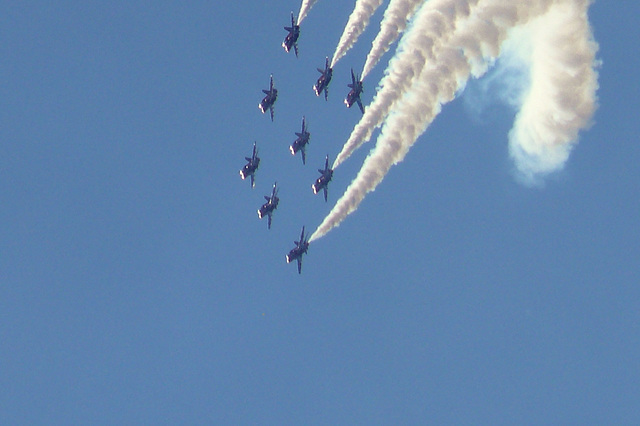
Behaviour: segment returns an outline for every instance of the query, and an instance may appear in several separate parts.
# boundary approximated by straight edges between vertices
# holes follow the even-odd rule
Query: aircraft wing
[[[306,152],[304,145],[301,149],[301,153],[303,165],[306,164],[306,155],[305,150]]]
[[[363,115],[365,111],[364,108],[364,107],[360,98],[358,96],[357,101],[358,105],[362,113]]]
[[[268,229],[270,229],[272,220],[272,217],[271,212],[268,216]]]
[[[273,123],[274,117],[274,111],[273,102],[270,106],[270,112],[271,120]]]
[[[255,185],[254,174],[253,173],[250,175],[251,179],[251,186],[252,188],[256,186]]]
[[[296,57],[297,59],[298,57],[298,45],[296,41],[294,44],[294,49]]]
[[[324,189],[324,197],[326,203],[327,201],[328,189],[326,185],[325,185],[323,189]]]
[[[300,275],[301,273],[301,266],[302,262],[301,257],[299,257],[298,256],[297,261],[298,271]]]

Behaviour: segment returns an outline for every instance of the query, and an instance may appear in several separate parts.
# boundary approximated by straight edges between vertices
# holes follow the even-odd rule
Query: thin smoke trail
[[[300,25],[300,24],[306,16],[312,7],[317,1],[318,0],[303,0],[301,6],[298,16],[298,19],[297,24]]]
[[[343,57],[349,49],[353,46],[368,24],[371,17],[382,3],[384,0],[357,0],[353,11],[350,16],[337,46],[330,65],[332,69],[337,61]]]
[[[423,133],[438,113],[442,104],[451,101],[472,73],[478,77],[486,72],[489,63],[500,54],[500,47],[506,38],[509,29],[527,22],[531,19],[545,13],[552,4],[566,5],[572,0],[546,1],[540,0],[525,4],[517,4],[507,0],[494,0],[486,3],[469,21],[438,55],[438,62],[427,66],[387,120],[375,148],[367,158],[356,178],[350,185],[331,211],[312,235],[310,241],[316,240],[341,223],[347,215],[354,211],[367,193],[374,190],[384,177],[392,165],[402,160],[419,135]],[[587,0],[574,2],[580,13],[573,15],[577,21],[586,20]],[[582,60],[572,59],[591,69],[593,68],[593,55],[586,55]],[[593,85],[587,85],[588,93]],[[593,51],[594,44],[588,43]],[[588,29],[588,22],[583,23]]]
[[[419,5],[424,4],[424,0],[391,0],[385,12],[382,20],[380,24],[380,31],[372,43],[372,47],[366,59],[362,74],[362,80],[371,71],[399,36],[406,29],[407,23],[414,14]]]
[[[416,15],[412,26],[405,34],[400,43],[397,54],[391,60],[383,78],[380,83],[380,87],[371,104],[367,107],[363,116],[353,130],[347,141],[334,161],[332,168],[336,168],[344,161],[359,147],[370,139],[375,128],[381,125],[385,118],[419,75],[426,64],[435,61],[439,47],[453,35],[459,22],[467,18],[479,0],[429,0],[419,10]]]

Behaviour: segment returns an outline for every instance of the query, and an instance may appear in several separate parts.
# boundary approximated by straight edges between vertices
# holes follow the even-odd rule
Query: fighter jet
[[[277,98],[278,91],[274,88],[273,81],[273,77],[271,74],[270,79],[270,86],[269,90],[262,90],[266,95],[259,104],[259,108],[263,114],[268,109],[270,110],[271,118],[272,122],[274,115],[273,106]]]
[[[325,203],[327,200],[328,183],[332,180],[333,170],[329,168],[328,159],[329,161],[328,154],[326,157],[324,170],[318,168],[318,172],[322,174],[315,182],[312,186],[312,188],[315,195],[322,189],[324,190],[324,195]]]
[[[360,109],[364,115],[364,108],[360,96],[363,91],[362,79],[360,81],[359,76],[354,75],[353,69],[351,69],[351,73],[352,83],[347,86],[352,89],[348,94],[344,102],[349,109],[356,101]]]
[[[298,48],[297,41],[300,34],[300,27],[295,23],[295,19],[292,11],[291,14],[291,27],[283,27],[288,33],[283,42],[282,46],[287,53],[290,51],[291,47],[294,47],[296,57],[298,57]]]
[[[318,72],[322,74],[318,79],[316,83],[313,87],[313,89],[318,97],[324,89],[325,100],[328,100],[328,86],[331,80],[332,76],[332,68],[329,67],[329,60],[327,56],[324,70],[317,68]]]
[[[271,196],[263,196],[267,202],[262,205],[258,210],[258,216],[261,220],[266,214],[268,217],[268,230],[271,227],[272,215],[274,211],[278,207],[279,199],[277,195],[278,190],[277,187],[277,182],[275,182],[272,191]]]
[[[304,237],[304,227],[303,225],[301,235],[299,241],[294,241],[295,246],[286,256],[286,260],[288,264],[294,260],[297,260],[299,274],[301,273],[302,255],[306,254],[309,246],[308,237]]]
[[[253,152],[251,157],[244,157],[248,162],[240,171],[240,175],[243,180],[250,175],[251,181],[251,187],[253,188],[255,185],[254,177],[255,171],[259,168],[260,159],[257,155],[256,143],[254,141],[253,148]]]
[[[306,146],[309,142],[310,134],[306,129],[305,117],[303,115],[302,125],[302,129],[300,133],[296,132],[297,139],[293,142],[289,149],[294,156],[298,151],[301,151],[302,160],[303,164],[306,164]]]

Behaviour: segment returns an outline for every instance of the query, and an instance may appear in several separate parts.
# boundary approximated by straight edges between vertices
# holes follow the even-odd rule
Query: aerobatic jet
[[[352,83],[347,86],[352,89],[348,94],[344,102],[349,109],[356,101],[362,113],[364,114],[364,108],[360,96],[363,91],[363,86],[362,81],[359,77],[354,74],[353,69],[351,69],[351,73]]]
[[[333,170],[329,168],[329,161],[328,154],[326,157],[324,170],[318,168],[318,172],[322,174],[315,182],[312,187],[314,194],[317,194],[321,189],[324,190],[324,195],[325,203],[327,200],[328,183],[332,180]]]
[[[277,182],[275,182],[272,191],[271,196],[263,196],[267,202],[262,205],[258,210],[258,216],[261,220],[265,215],[268,216],[268,230],[271,227],[272,215],[277,208],[279,201],[277,194],[278,191],[277,186]]]
[[[291,50],[292,46],[294,48],[295,54],[298,58],[298,48],[297,41],[300,34],[300,27],[296,24],[293,12],[291,12],[291,27],[283,27],[288,33],[283,42],[282,46],[287,53]]]
[[[323,70],[317,67],[317,69],[321,74],[313,88],[313,89],[318,97],[323,90],[324,92],[325,100],[328,100],[328,86],[332,78],[332,74],[333,70],[329,66],[329,60],[326,56],[325,69]]]
[[[260,159],[257,155],[256,143],[254,141],[252,156],[244,158],[249,162],[240,170],[240,175],[243,180],[250,176],[251,180],[251,185],[252,189],[255,186],[254,175],[259,166]]]
[[[303,164],[306,164],[306,146],[309,142],[310,134],[306,129],[305,117],[303,115],[302,125],[302,129],[300,133],[296,132],[297,139],[293,142],[289,149],[294,156],[299,150],[301,152],[302,160]]]
[[[295,247],[286,255],[286,259],[287,263],[297,260],[298,270],[299,274],[301,273],[302,255],[306,254],[309,246],[308,237],[305,237],[304,232],[304,227],[303,225],[301,235],[299,241],[294,241]]]
[[[273,81],[273,77],[271,74],[270,79],[270,86],[269,90],[262,90],[266,95],[259,104],[259,108],[263,114],[268,108],[270,111],[271,119],[273,122],[274,113],[273,106],[277,98],[278,91],[274,88]]]

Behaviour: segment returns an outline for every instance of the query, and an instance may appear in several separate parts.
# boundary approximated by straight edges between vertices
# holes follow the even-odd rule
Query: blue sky
[[[590,19],[600,50],[599,106],[592,127],[583,133],[564,170],[536,189],[521,186],[513,176],[506,140],[515,114],[508,106],[493,105],[479,118],[465,106],[464,96],[448,105],[398,166],[342,225],[311,245],[301,275],[283,259],[303,225],[313,231],[358,171],[369,148],[364,146],[335,172],[327,204],[309,188],[328,153],[334,159],[361,114],[344,106],[350,67],[360,70],[383,13],[380,9],[356,46],[336,66],[327,103],[311,90],[326,56],[332,56],[353,2],[318,1],[302,24],[299,59],[280,48],[290,11],[298,12],[299,2],[237,2],[58,2],[4,3],[0,8],[0,285],[0,421],[5,424],[218,423],[319,424],[637,424],[640,420],[640,167],[637,75],[640,4],[597,1],[590,9]],[[287,151],[305,114],[312,135],[305,166]],[[281,198],[270,232],[255,212],[277,179]],[[256,140],[262,160],[254,190],[237,175]],[[279,92],[274,123],[256,108],[272,72]],[[369,103],[390,55],[365,80],[364,103]]]

